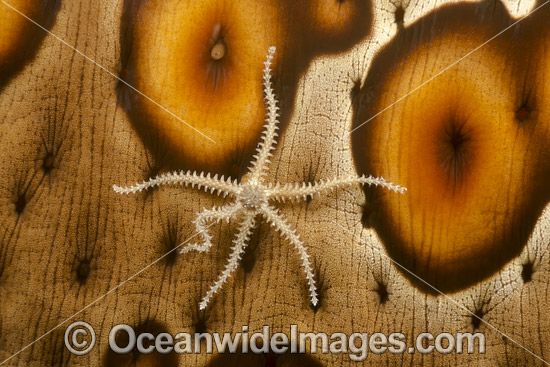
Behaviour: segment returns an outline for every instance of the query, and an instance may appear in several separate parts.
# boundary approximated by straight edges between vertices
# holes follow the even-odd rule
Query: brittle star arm
[[[238,186],[236,178],[233,182],[229,176],[226,180],[222,175],[219,179],[217,174],[211,178],[210,173],[205,175],[203,171],[199,174],[189,171],[185,172],[181,171],[161,174],[146,181],[131,186],[123,187],[117,185],[113,185],[113,190],[120,194],[134,194],[157,186],[166,185],[182,185],[187,186],[191,185],[192,189],[196,186],[200,191],[201,188],[212,193],[216,192],[219,196],[221,193],[224,197],[228,195],[236,196]]]
[[[267,221],[272,224],[274,228],[278,230],[284,237],[294,245],[299,254],[308,284],[311,303],[314,307],[318,304],[317,289],[315,282],[311,264],[307,251],[307,247],[304,246],[298,234],[290,226],[283,217],[280,216],[277,210],[271,207],[267,204],[263,204],[260,211]]]
[[[245,215],[240,225],[236,236],[233,241],[232,251],[229,257],[228,263],[226,265],[224,270],[220,275],[217,281],[212,285],[199,305],[199,309],[202,310],[206,308],[213,295],[218,291],[237,268],[246,248],[252,229],[255,225],[255,215]]]
[[[208,231],[207,223],[210,221],[214,221],[218,222],[222,220],[226,220],[226,222],[235,217],[242,208],[242,204],[238,202],[220,207],[214,207],[211,209],[205,209],[197,215],[195,220],[193,222],[196,228],[196,232],[203,238],[203,244],[191,243],[181,249],[180,254],[184,254],[193,250],[200,252],[207,252],[212,246],[211,241],[212,237]]]
[[[278,112],[277,101],[271,85],[271,64],[276,48],[272,46],[269,49],[267,59],[264,63],[265,67],[263,72],[264,98],[267,110],[264,128],[260,143],[258,144],[252,165],[249,169],[250,179],[258,181],[262,181],[266,173],[266,169],[270,162],[269,158],[272,156],[271,151],[275,149],[278,126]]]
[[[361,176],[349,175],[344,177],[327,180],[322,180],[318,182],[311,183],[293,183],[282,185],[278,184],[274,186],[272,185],[266,189],[268,197],[280,201],[306,199],[325,192],[329,192],[337,188],[359,184],[363,185],[365,184],[379,186],[397,192],[402,193],[406,192],[406,188],[387,182],[384,178],[379,178],[371,176]]]

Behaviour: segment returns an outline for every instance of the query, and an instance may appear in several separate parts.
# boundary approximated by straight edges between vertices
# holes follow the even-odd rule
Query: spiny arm
[[[197,216],[193,223],[195,224],[197,233],[200,234],[203,239],[203,244],[192,243],[185,246],[180,252],[182,254],[186,253],[192,250],[203,252],[208,251],[212,246],[211,240],[212,238],[208,231],[207,222],[212,221],[219,222],[223,220],[227,222],[236,216],[238,212],[242,209],[242,205],[239,202],[221,207],[214,207],[211,209],[205,209],[200,213]]]
[[[134,194],[157,186],[166,185],[183,185],[187,186],[191,185],[192,189],[196,186],[200,191],[201,188],[212,193],[216,192],[218,195],[223,194],[224,197],[230,194],[234,196],[236,194],[238,187],[237,180],[232,181],[229,176],[226,180],[222,175],[219,179],[217,174],[212,178],[209,173],[205,175],[202,171],[200,175],[195,172],[188,171],[186,172],[181,171],[176,172],[164,173],[148,180],[131,186],[123,187],[117,185],[113,185],[114,191],[120,194]]]
[[[359,184],[363,185],[365,184],[379,186],[397,192],[402,193],[406,192],[406,188],[387,182],[384,178],[379,178],[371,176],[361,176],[350,175],[340,178],[335,178],[312,183],[298,183],[272,186],[266,189],[268,196],[278,201],[295,200],[311,198],[322,193],[331,191],[340,188]]]
[[[276,48],[273,46],[269,48],[267,59],[264,63],[265,67],[264,70],[263,81],[266,106],[267,110],[263,134],[257,148],[252,165],[249,169],[251,179],[261,181],[266,172],[267,167],[270,162],[269,158],[272,156],[271,151],[275,149],[278,126],[278,112],[277,101],[271,85],[271,64]]]
[[[285,219],[280,216],[276,210],[270,207],[266,204],[262,206],[261,212],[267,221],[273,225],[273,228],[277,229],[287,240],[293,244],[297,251],[302,262],[302,266],[304,270],[308,284],[308,288],[310,295],[311,305],[316,306],[318,302],[317,289],[312,268],[306,248],[296,232],[290,226]]]
[[[246,248],[251,232],[251,231],[255,224],[255,220],[253,215],[245,216],[242,223],[240,224],[237,235],[233,241],[232,251],[230,255],[229,260],[225,267],[224,271],[220,275],[217,281],[211,287],[199,305],[199,310],[204,310],[207,306],[213,296],[223,285],[232,274],[238,266]]]

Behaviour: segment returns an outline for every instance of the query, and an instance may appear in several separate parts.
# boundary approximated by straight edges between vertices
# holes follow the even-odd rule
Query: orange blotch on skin
[[[247,2],[211,1],[191,2],[184,7],[177,1],[148,1],[133,5],[131,17],[135,23],[131,33],[127,66],[122,74],[123,78],[139,90],[215,141],[211,142],[155,105],[139,97],[129,112],[148,134],[154,133],[168,148],[175,160],[183,163],[186,169],[196,169],[226,174],[236,155],[251,157],[262,130],[265,113],[262,79],[263,63],[269,47],[280,43],[278,39],[275,7],[266,2]],[[281,50],[277,51],[273,68],[277,67]]]
[[[311,3],[310,7],[313,21],[319,29],[321,29],[326,33],[337,33],[341,32],[342,28],[347,26],[348,23],[357,17],[359,3],[354,0],[318,0]]]
[[[0,90],[9,79],[23,67],[34,54],[38,45],[45,35],[44,31],[16,11],[18,11],[22,13],[46,28],[51,27],[59,6],[58,1],[52,0],[30,1],[32,0],[12,0],[8,2],[15,10],[0,2]]]
[[[17,42],[23,31],[28,25],[29,21],[27,20],[15,11],[4,4],[0,2],[0,56],[1,64],[4,65],[9,60],[9,56],[16,50],[21,47]],[[19,7],[21,12],[28,13],[33,7],[30,1],[20,1]],[[18,4],[12,4],[15,6]]]
[[[315,0],[301,2],[261,0],[230,1],[226,0],[190,2],[172,0],[162,1],[126,0],[122,28],[122,59],[121,78],[215,141],[215,144],[146,99],[121,85],[120,101],[129,113],[133,123],[149,148],[162,144],[169,153],[169,166],[182,169],[193,169],[223,174],[244,173],[250,162],[264,125],[265,109],[262,80],[263,62],[269,46],[277,46],[277,51],[273,65],[274,87],[281,108],[280,127],[282,132],[291,115],[298,81],[314,57],[322,53],[339,52],[349,48],[369,33],[371,26],[370,2],[350,0],[341,3],[341,14],[323,26],[323,15],[317,14],[326,3]],[[332,22],[336,28],[327,30],[323,28]]]
[[[286,0],[290,16],[294,23],[292,34],[293,38],[297,39],[301,49],[307,49],[315,53],[340,52],[356,44],[370,32],[372,24],[372,5],[370,1],[358,0],[306,0],[300,1]]]
[[[524,29],[522,36],[509,32],[468,57],[353,133],[352,140],[354,157],[359,172],[381,176],[408,188],[406,195],[393,195],[380,191],[366,191],[368,197],[377,196],[380,205],[374,225],[392,258],[441,291],[458,290],[479,281],[495,272],[521,251],[550,196],[547,183],[550,176],[548,142],[550,138],[550,121],[538,111],[550,102],[546,93],[548,77],[542,78],[543,63],[537,63],[541,50]],[[404,30],[375,60],[362,93],[362,103],[356,105],[354,126],[358,126],[473,49],[512,21],[500,4],[490,9],[493,18],[483,17],[483,10],[489,11],[486,3],[445,7]],[[523,123],[517,122],[517,110],[524,103],[530,110]],[[435,291],[405,272],[416,285],[429,292]],[[523,63],[526,59],[533,61],[527,69]],[[433,33],[425,32],[426,29],[438,29]]]

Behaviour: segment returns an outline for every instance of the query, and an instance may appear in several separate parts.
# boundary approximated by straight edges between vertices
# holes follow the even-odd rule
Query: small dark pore
[[[197,319],[195,323],[194,324],[194,329],[195,333],[205,333],[207,330],[207,326],[206,322],[207,317],[205,315],[201,314]]]
[[[22,214],[27,204],[27,202],[24,195],[20,195],[15,203],[15,210],[18,214]]]
[[[402,5],[398,5],[400,6],[397,6],[395,11],[394,14],[395,22],[399,29],[402,29],[404,26],[404,20],[405,10]]]
[[[472,325],[474,330],[480,329],[478,328],[480,327],[482,320],[481,322],[482,317],[483,319],[484,313],[481,309],[477,309],[471,317],[471,325]]]
[[[532,262],[528,262],[524,264],[523,263],[521,275],[524,283],[527,283],[531,281],[532,279],[532,275],[534,270],[533,268],[533,264]]]
[[[261,225],[254,227],[251,233],[248,244],[247,248],[246,248],[241,260],[241,265],[244,272],[245,276],[251,273],[256,263],[258,254],[257,253],[258,245],[259,245],[261,229]]]
[[[361,84],[362,84],[360,79],[355,79],[357,80],[353,80],[353,86],[350,91],[350,95],[351,99],[355,102],[357,102],[361,91]]]
[[[176,244],[172,242],[167,242],[166,246],[169,252],[166,256],[165,262],[168,267],[170,267],[174,266],[178,257],[178,251],[174,249]]]
[[[468,158],[470,150],[470,139],[463,126],[453,119],[452,119],[445,131],[441,148],[441,158],[443,167],[453,184],[458,184],[464,177],[466,167],[468,162]]]
[[[244,255],[241,261],[242,266],[243,270],[246,274],[249,274],[252,270],[256,262],[256,255],[255,248],[251,248],[249,245],[245,251]]]
[[[458,131],[452,133],[452,134],[449,138],[449,142],[451,145],[453,149],[453,151],[458,152],[459,150],[463,145],[465,141],[465,138],[463,134]]]
[[[48,174],[54,167],[54,157],[52,153],[50,152],[48,152],[44,158],[42,165],[42,168],[45,174]]]
[[[80,284],[80,285],[84,285],[89,277],[90,271],[91,271],[90,260],[86,259],[85,260],[81,260],[79,266],[78,264],[77,273],[77,279]]]
[[[165,257],[165,264],[170,267],[174,266],[177,260],[179,251],[175,248],[180,244],[180,241],[178,235],[177,225],[175,225],[168,221],[168,223],[161,240],[162,251],[166,254]]]
[[[312,310],[315,315],[317,313],[321,306],[321,299],[318,294],[318,301],[316,305],[311,304],[311,301],[309,304],[310,309]]]
[[[384,304],[388,301],[389,295],[389,291],[388,293],[387,286],[382,282],[381,281],[377,282],[377,286],[378,284],[376,291],[379,297],[380,304]]]
[[[529,112],[526,106],[521,106],[516,112],[516,120],[517,118],[518,122],[523,123],[526,119],[528,116]]]

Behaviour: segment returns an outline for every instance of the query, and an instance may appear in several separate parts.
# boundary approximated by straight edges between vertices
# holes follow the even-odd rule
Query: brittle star
[[[201,235],[204,242],[187,244],[179,253],[186,253],[192,250],[206,252],[212,248],[212,237],[208,231],[207,223],[213,221],[231,220],[237,217],[242,217],[235,236],[227,264],[217,280],[207,292],[199,305],[200,310],[205,309],[211,299],[237,268],[247,246],[252,230],[256,224],[256,217],[260,215],[286,238],[297,250],[307,280],[311,304],[316,307],[318,300],[317,288],[307,248],[293,228],[286,221],[276,208],[269,204],[270,199],[281,203],[287,200],[294,201],[310,197],[342,187],[363,184],[379,186],[402,193],[407,189],[388,182],[381,178],[351,175],[312,183],[274,184],[264,182],[276,142],[279,118],[277,103],[271,84],[271,66],[276,47],[269,47],[262,78],[267,109],[264,130],[249,169],[240,182],[221,176],[189,171],[179,171],[163,174],[132,186],[124,187],[113,185],[113,189],[118,193],[123,194],[137,193],[150,188],[162,185],[190,185],[219,195],[235,197],[234,202],[223,206],[206,209],[198,213],[194,222],[197,233]]]

